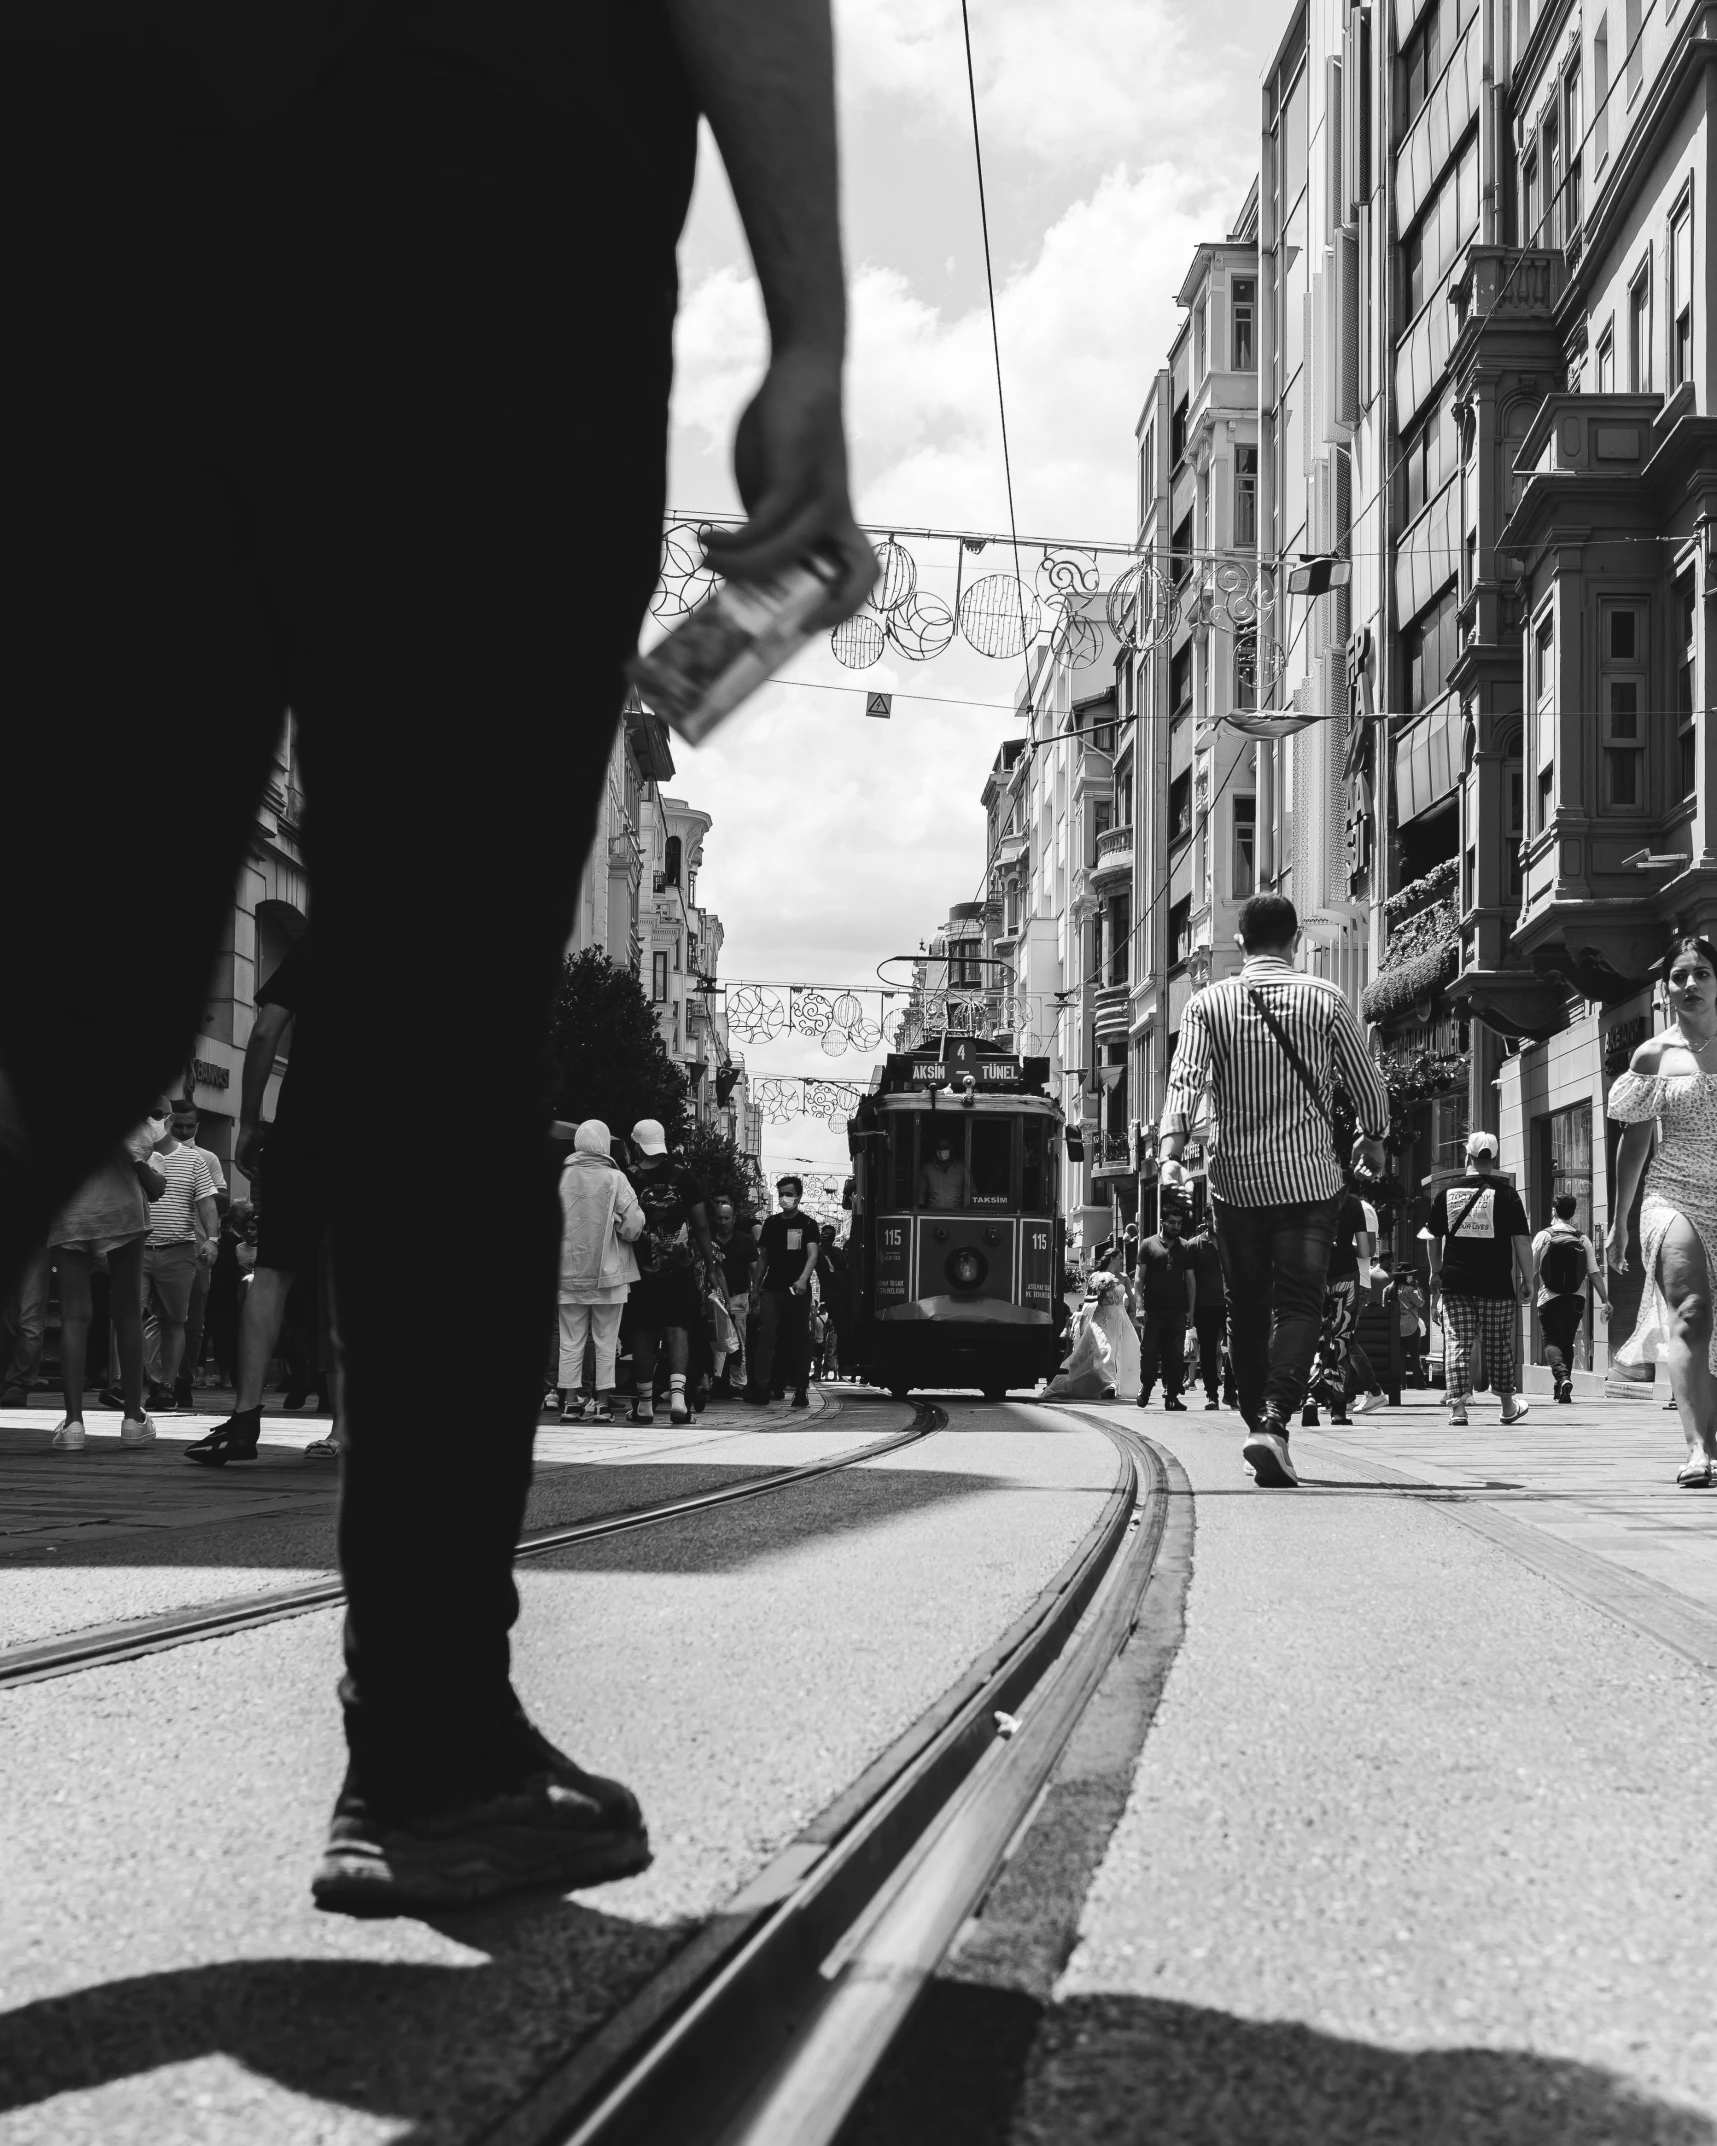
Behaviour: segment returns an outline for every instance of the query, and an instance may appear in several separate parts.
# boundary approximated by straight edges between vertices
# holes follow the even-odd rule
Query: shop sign
[[[192,1062],[192,1070],[195,1084],[221,1090],[227,1089],[230,1083],[230,1069],[224,1065],[195,1058]]]

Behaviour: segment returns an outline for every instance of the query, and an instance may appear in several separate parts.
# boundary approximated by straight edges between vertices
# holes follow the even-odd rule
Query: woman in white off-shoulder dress
[[[1713,1319],[1713,1281],[1717,1274],[1717,950],[1705,939],[1684,935],[1673,942],[1663,970],[1674,1026],[1643,1044],[1609,1092],[1608,1115],[1626,1128],[1619,1146],[1607,1252],[1610,1267],[1626,1272],[1628,1218],[1643,1169],[1646,1174],[1639,1221],[1644,1287],[1635,1329],[1616,1355],[1618,1364],[1664,1359],[1686,1439],[1689,1457],[1675,1479],[1684,1488],[1717,1486],[1717,1335]]]

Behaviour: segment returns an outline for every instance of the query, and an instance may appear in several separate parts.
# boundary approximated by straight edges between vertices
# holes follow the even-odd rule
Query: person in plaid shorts
[[[1436,1194],[1428,1226],[1433,1308],[1440,1296],[1446,1333],[1445,1371],[1451,1423],[1464,1426],[1472,1387],[1471,1360],[1475,1341],[1481,1347],[1488,1383],[1501,1399],[1503,1424],[1519,1421],[1529,1405],[1514,1389],[1519,1303],[1532,1301],[1534,1264],[1528,1221],[1516,1190],[1495,1172],[1498,1149],[1495,1135],[1478,1130],[1468,1137],[1466,1178]]]

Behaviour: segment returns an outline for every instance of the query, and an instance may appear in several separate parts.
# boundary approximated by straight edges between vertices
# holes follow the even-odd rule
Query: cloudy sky
[[[1132,432],[1145,389],[1182,317],[1172,301],[1195,245],[1229,229],[1256,163],[1258,78],[1287,14],[1287,0],[1241,0],[1220,10],[1188,0],[970,0],[1018,526],[1023,533],[1125,541],[1133,529]],[[677,793],[714,814],[699,894],[725,922],[724,976],[786,983],[874,985],[878,962],[914,947],[977,887],[984,861],[979,791],[1010,721],[1018,665],[983,660],[959,645],[934,664],[886,659],[857,674],[814,645],[698,751],[676,741]],[[958,0],[836,0],[851,316],[848,401],[856,505],[862,522],[1004,530],[1007,516]],[[765,345],[761,313],[732,202],[706,134],[694,209],[683,245],[670,501],[688,515],[736,508],[728,457],[733,420],[759,374]],[[828,1058],[812,1041],[742,1047],[753,1073],[866,1079],[874,1053]],[[772,1171],[792,1159],[844,1170],[845,1140],[805,1118],[765,1128],[765,1159]],[[924,585],[951,600],[955,563],[950,548],[914,543]],[[897,694],[888,725],[863,716],[866,687]],[[978,572],[1008,563],[992,549]]]

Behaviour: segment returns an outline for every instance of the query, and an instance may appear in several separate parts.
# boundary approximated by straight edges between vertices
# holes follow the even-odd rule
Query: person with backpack
[[[1585,1314],[1585,1288],[1588,1277],[1607,1312],[1609,1302],[1603,1267],[1589,1238],[1576,1227],[1577,1199],[1570,1193],[1556,1196],[1553,1222],[1534,1238],[1532,1247],[1538,1288],[1537,1307],[1547,1365],[1552,1369],[1556,1401],[1571,1403],[1575,1340]]]
[[[1348,1164],[1382,1172],[1389,1094],[1348,1003],[1337,985],[1292,966],[1300,930],[1293,902],[1277,894],[1257,894],[1241,905],[1238,940],[1246,960],[1240,973],[1193,994],[1184,1011],[1161,1120],[1160,1181],[1165,1195],[1184,1184],[1183,1151],[1206,1089],[1213,1095],[1218,1130],[1208,1153],[1213,1210],[1230,1306],[1230,1343],[1240,1408],[1249,1430],[1241,1452],[1259,1487],[1293,1487],[1299,1482],[1289,1455],[1289,1427],[1302,1406],[1322,1324],[1326,1280]],[[1353,1102],[1359,1132],[1350,1157],[1338,1157],[1330,1112],[1331,1088],[1338,1074]]]
[[[1495,1135],[1481,1129],[1468,1136],[1466,1179],[1436,1193],[1428,1226],[1432,1305],[1441,1297],[1446,1332],[1445,1377],[1452,1425],[1465,1426],[1471,1389],[1471,1356],[1475,1341],[1481,1345],[1488,1383],[1501,1399],[1503,1424],[1515,1423],[1528,1412],[1528,1402],[1515,1391],[1517,1304],[1532,1302],[1533,1252],[1524,1208],[1514,1187],[1496,1173],[1498,1143]]]

